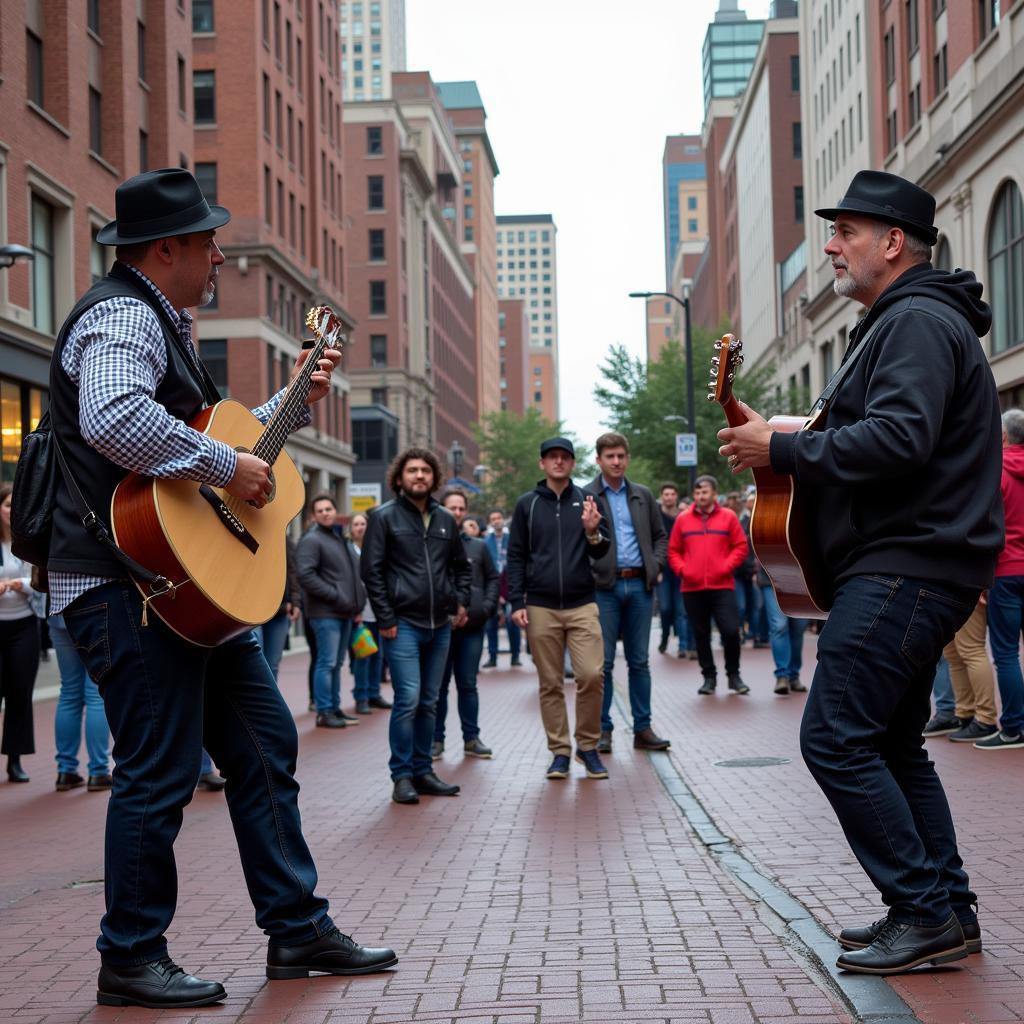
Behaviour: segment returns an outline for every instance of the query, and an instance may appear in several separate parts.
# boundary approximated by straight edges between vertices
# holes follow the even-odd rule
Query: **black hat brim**
[[[110,246],[139,244],[166,237],[171,237],[211,230],[218,228],[229,222],[231,214],[225,207],[210,205],[208,214],[196,221],[148,233],[125,235],[119,233],[117,221],[111,221],[98,231],[96,238],[100,244]]]
[[[856,201],[851,201],[847,206],[814,210],[815,215],[833,223],[842,214],[862,215],[899,228],[914,235],[932,246],[936,244],[938,235],[937,228],[901,218],[873,204]]]

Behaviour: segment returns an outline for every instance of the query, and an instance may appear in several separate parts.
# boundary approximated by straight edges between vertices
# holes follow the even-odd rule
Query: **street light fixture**
[[[447,452],[447,460],[452,471],[453,478],[460,477],[464,462],[465,450],[457,440],[453,440]]]
[[[34,251],[28,247],[17,244],[7,244],[0,247],[0,268],[9,268],[15,264],[18,260],[23,260],[30,261],[34,260]]]
[[[670,299],[680,305],[684,312],[684,353],[686,365],[686,389],[688,430],[690,434],[696,435],[693,381],[692,335],[689,294],[685,294],[682,298],[668,292],[638,291],[629,293],[629,297],[647,299],[655,297],[664,297]],[[695,485],[696,467],[690,465],[687,469],[689,492],[692,494]]]

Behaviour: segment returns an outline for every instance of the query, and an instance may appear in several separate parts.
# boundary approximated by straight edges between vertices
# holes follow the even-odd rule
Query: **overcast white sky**
[[[498,214],[551,212],[558,228],[561,415],[571,429],[591,442],[603,424],[603,412],[591,396],[608,346],[621,341],[639,355],[645,348],[643,301],[627,298],[632,290],[661,290],[665,287],[661,163],[665,135],[699,131],[703,114],[701,45],[719,0],[406,0],[408,70],[428,70],[436,81],[475,79],[487,111],[489,133],[501,174],[495,183]],[[767,17],[769,0],[740,0],[750,19]]]

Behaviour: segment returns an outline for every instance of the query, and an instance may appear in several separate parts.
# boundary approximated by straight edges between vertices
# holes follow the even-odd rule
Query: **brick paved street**
[[[826,926],[871,919],[879,907],[795,749],[801,697],[774,698],[768,652],[744,650],[750,697],[697,698],[695,665],[655,654],[655,727],[674,740],[672,757],[635,753],[620,717],[609,784],[583,779],[581,769],[567,783],[549,783],[531,668],[481,673],[483,738],[497,750],[493,762],[462,761],[454,708],[449,719],[449,752],[438,772],[464,786],[458,799],[424,800],[417,808],[390,803],[386,768],[386,712],[341,733],[317,730],[304,705],[305,654],[289,655],[282,665],[282,685],[299,719],[303,818],[338,925],[364,942],[393,944],[402,961],[393,974],[347,979],[267,983],[263,975],[265,940],[252,921],[222,796],[198,792],[177,845],[181,898],[171,940],[172,952],[189,970],[225,981],[229,1000],[221,1007],[164,1014],[94,1006],[96,924],[102,908],[102,794],[53,792],[52,701],[37,704],[37,755],[25,762],[33,778],[28,786],[0,785],[0,1021],[69,1024],[74,1020],[398,1023],[850,1021],[854,1015],[792,930],[729,869],[729,858],[701,843],[653,767],[659,756],[663,777],[675,767],[733,846],[767,876],[776,879]],[[958,968],[898,980],[893,987],[925,1023],[1016,1021],[1024,1017],[1024,895],[1021,868],[1020,775],[1024,761],[1011,752],[996,756],[932,740],[956,810],[962,845],[981,897],[986,952]],[[791,764],[754,769],[715,767],[713,761],[751,755],[791,757]]]

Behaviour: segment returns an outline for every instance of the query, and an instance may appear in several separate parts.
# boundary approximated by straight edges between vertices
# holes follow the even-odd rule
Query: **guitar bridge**
[[[256,554],[260,544],[241,520],[207,484],[200,484],[199,493],[211,506],[221,522],[232,536],[241,542],[252,554]]]

